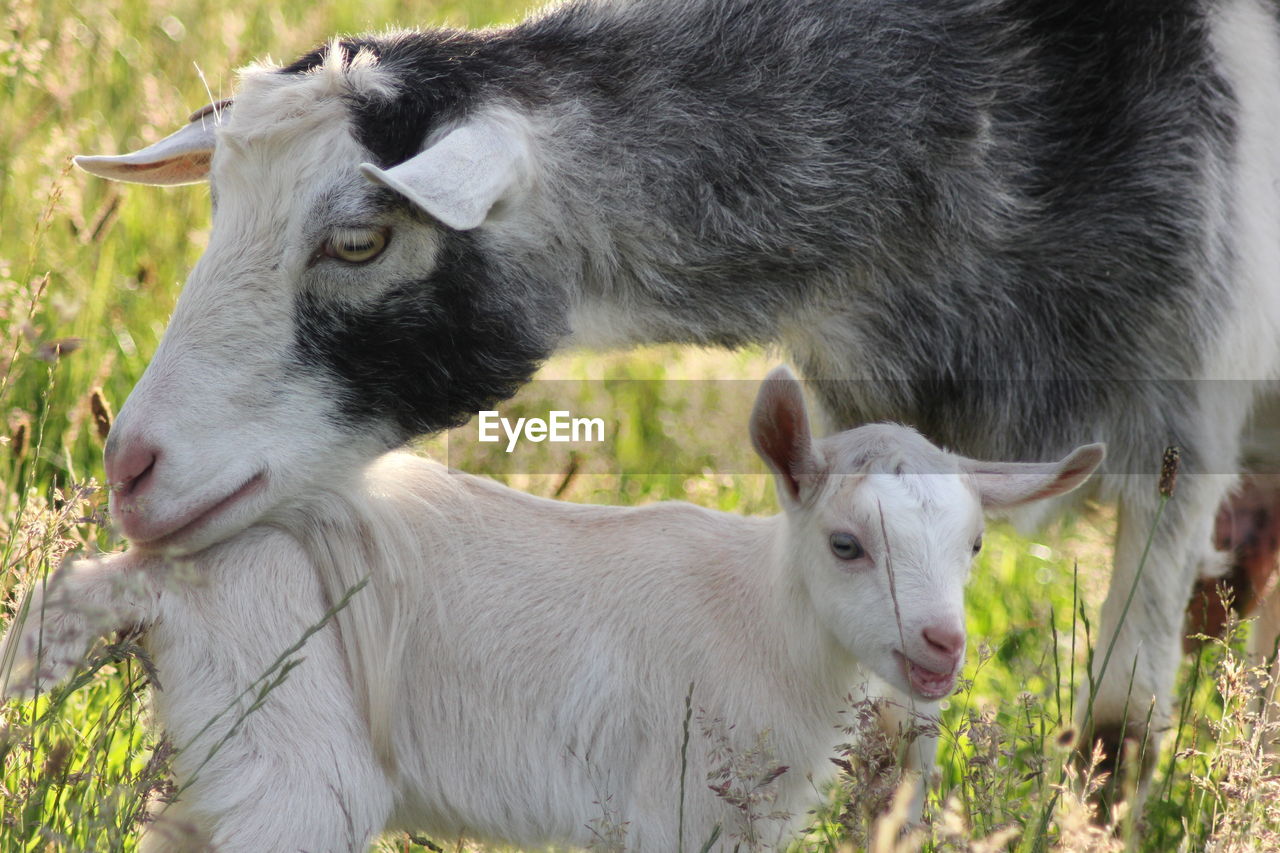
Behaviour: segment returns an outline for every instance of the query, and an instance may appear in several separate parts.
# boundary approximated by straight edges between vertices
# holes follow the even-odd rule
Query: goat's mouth
[[[893,653],[899,663],[912,691],[921,698],[933,701],[942,699],[954,690],[956,681],[957,673],[954,669],[944,672],[939,672],[928,668],[911,659],[896,649]]]
[[[267,480],[266,470],[260,470],[231,492],[222,497],[195,509],[154,530],[143,530],[131,535],[131,531],[124,531],[134,544],[152,550],[166,550],[175,549],[214,519],[251,496],[265,489]]]

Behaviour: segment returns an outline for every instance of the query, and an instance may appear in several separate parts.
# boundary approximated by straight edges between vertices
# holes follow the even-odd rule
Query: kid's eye
[[[829,542],[832,551],[840,560],[855,560],[865,556],[865,551],[855,536],[848,533],[839,532],[831,534]]]
[[[981,550],[983,546],[983,537],[980,535],[975,541],[973,545],[973,554],[976,556]]]
[[[385,228],[337,228],[332,231],[322,244],[321,254],[350,264],[362,264],[371,261],[383,252],[389,242],[389,230]]]

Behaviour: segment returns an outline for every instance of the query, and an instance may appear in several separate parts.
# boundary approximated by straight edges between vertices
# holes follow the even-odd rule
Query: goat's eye
[[[980,535],[975,541],[973,545],[973,554],[976,556],[981,550],[983,546],[983,537]]]
[[[322,245],[321,251],[323,255],[353,264],[361,264],[373,260],[386,248],[389,238],[389,230],[384,228],[337,228],[332,231]]]
[[[831,534],[829,541],[832,552],[839,558],[843,560],[855,560],[865,556],[865,551],[855,536],[851,534],[838,532]]]

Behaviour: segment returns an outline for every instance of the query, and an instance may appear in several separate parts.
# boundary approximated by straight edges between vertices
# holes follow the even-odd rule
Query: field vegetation
[[[123,547],[105,522],[100,451],[112,410],[121,406],[158,343],[181,281],[202,250],[210,226],[207,188],[122,188],[73,171],[71,154],[129,151],[174,130],[192,110],[233,90],[235,68],[261,58],[287,59],[334,34],[397,25],[490,25],[523,13],[519,5],[498,0],[404,3],[393,0],[251,0],[232,4],[202,0],[5,0],[0,6],[0,418],[0,590],[12,609],[22,588],[51,572],[68,552]],[[1242,625],[1187,658],[1180,681],[1178,728],[1166,738],[1145,809],[1116,809],[1110,826],[1096,827],[1086,794],[1106,780],[1072,765],[1074,702],[1096,639],[1091,632],[1106,585],[1110,514],[1092,506],[1032,540],[995,525],[975,569],[969,600],[970,657],[962,689],[949,700],[942,723],[941,778],[930,795],[930,823],[904,836],[881,744],[866,738],[838,757],[842,776],[795,851],[894,850],[1280,850],[1280,778],[1262,746],[1268,732],[1254,720],[1255,699],[1271,685],[1240,653]],[[776,512],[771,482],[748,449],[745,426],[754,384],[776,360],[776,354],[652,349],[628,354],[558,357],[506,413],[544,413],[550,404],[610,420],[610,440],[600,448],[512,458],[462,435],[425,441],[424,449],[466,470],[498,477],[521,489],[587,503],[634,504],[677,498],[740,513]],[[146,695],[155,677],[134,641],[101,645],[69,688],[0,709],[0,851],[132,851],[148,805],[175,793],[166,769],[174,747],[147,726]],[[756,819],[757,832],[719,842],[752,850],[770,836],[766,751],[726,757],[724,777],[690,784],[718,784]],[[478,850],[465,840],[395,836],[379,843],[387,851]],[[601,809],[598,849],[617,849],[627,830]],[[852,704],[847,717],[851,734],[863,726],[868,708]]]

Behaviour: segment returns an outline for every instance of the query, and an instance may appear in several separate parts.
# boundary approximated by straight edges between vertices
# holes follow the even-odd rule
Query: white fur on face
[[[129,538],[146,542],[169,534],[257,477],[264,478],[255,491],[223,509],[197,530],[184,529],[170,547],[192,551],[254,521],[281,499],[346,470],[396,440],[372,427],[357,435],[339,425],[334,381],[316,366],[299,364],[294,353],[295,299],[305,286],[331,302],[371,300],[407,269],[420,276],[431,269],[437,245],[430,227],[401,228],[384,254],[359,271],[315,254],[331,227],[403,224],[407,216],[370,205],[371,187],[355,170],[369,155],[352,135],[339,79],[329,63],[315,74],[300,76],[248,71],[228,123],[221,131],[210,174],[215,207],[209,247],[187,280],[161,346],[117,418],[113,442],[153,445],[160,457],[147,490],[129,505],[114,501],[118,523]],[[355,61],[352,73],[377,81],[375,70]]]
[[[956,473],[894,474],[835,475],[812,511],[793,513],[793,546],[805,553],[801,561],[807,587],[824,623],[846,649],[887,682],[905,691],[909,689],[894,651],[923,663],[931,656],[921,632],[932,624],[964,628],[964,588],[969,576],[974,544],[981,534],[983,523],[980,501],[967,475]],[[843,561],[832,553],[828,539],[835,532],[853,533],[867,553],[865,561]]]

